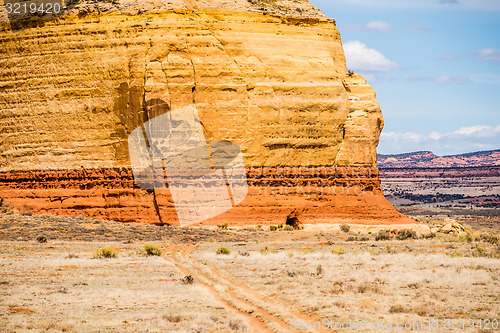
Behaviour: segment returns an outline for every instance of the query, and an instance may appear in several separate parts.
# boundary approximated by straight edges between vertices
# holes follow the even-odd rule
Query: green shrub
[[[278,253],[278,250],[276,249],[272,249],[267,246],[266,246],[262,248],[261,247],[260,252],[261,254],[266,255],[269,253]]]
[[[145,244],[144,247],[144,252],[149,256],[161,256],[163,251],[161,247],[155,244]]]
[[[417,237],[417,235],[415,231],[414,230],[406,229],[401,229],[403,230],[399,230],[396,236],[396,239],[401,240],[405,240],[410,238],[412,239],[416,239]]]
[[[488,235],[482,234],[480,237],[482,240],[491,244],[495,245],[499,244],[499,241],[500,237],[492,234],[486,234]]]
[[[228,223],[221,223],[223,224],[218,224],[217,227],[221,229],[227,229],[228,227]]]
[[[114,249],[110,247],[104,247],[99,249],[93,253],[93,257],[97,259],[108,258],[116,258],[118,255],[118,250]]]
[[[270,250],[269,249],[266,245],[264,248],[263,246],[260,250],[260,253],[264,255],[268,254]]]
[[[436,233],[430,233],[423,236],[425,239],[431,239],[436,237]]]
[[[224,247],[219,247],[216,252],[216,254],[221,254],[228,255],[230,254],[230,250],[228,248]]]
[[[286,231],[293,231],[294,229],[293,227],[289,225],[285,225],[284,227],[283,225],[283,230]]]
[[[278,227],[273,225],[272,225],[268,228],[270,228],[270,231],[277,231],[278,229]]]
[[[343,255],[345,252],[344,248],[334,248],[336,249],[332,249],[332,254],[341,255]]]
[[[481,246],[477,246],[473,252],[472,253],[473,256],[476,257],[481,257],[486,255],[485,250],[485,248]]]
[[[375,239],[376,241],[387,240],[393,239],[392,238],[392,236],[388,230],[381,230],[376,234]]]
[[[347,239],[347,241],[360,241],[365,242],[363,241],[368,241],[371,239],[367,236],[349,236]]]
[[[346,224],[342,224],[341,223],[340,228],[341,231],[346,233],[350,231],[350,225]]]

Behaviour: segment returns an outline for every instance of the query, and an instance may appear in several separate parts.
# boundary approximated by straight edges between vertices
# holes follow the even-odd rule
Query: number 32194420
[[[499,327],[499,323],[497,319],[489,320],[491,319],[482,319],[476,320],[472,319],[466,320],[468,319],[444,319],[443,323],[444,325],[443,329],[452,330],[459,330],[475,328],[479,328],[485,330],[497,330]]]
[[[45,3],[37,4],[33,2],[29,3],[29,2],[20,3],[16,2],[17,3],[13,3],[7,2],[9,3],[5,3],[5,6],[7,14],[26,14],[30,13],[33,14],[37,13],[42,14],[56,14],[60,13],[61,9],[60,3]]]

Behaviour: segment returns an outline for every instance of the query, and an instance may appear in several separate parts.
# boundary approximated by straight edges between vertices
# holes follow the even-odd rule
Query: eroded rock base
[[[284,224],[290,212],[297,211],[301,223],[307,224],[326,223],[395,224],[415,223],[414,221],[397,212],[384,197],[381,190],[378,169],[373,167],[319,167],[277,167],[247,168],[248,187],[248,195],[244,201],[225,213],[200,223],[205,226],[226,222],[231,225]],[[149,224],[178,224],[176,210],[169,190],[150,190],[138,188],[134,181],[131,168],[93,169],[81,169],[77,170],[29,171],[6,172],[0,173],[0,192],[5,204],[23,212],[31,211],[36,214],[79,215],[122,222],[131,222]]]

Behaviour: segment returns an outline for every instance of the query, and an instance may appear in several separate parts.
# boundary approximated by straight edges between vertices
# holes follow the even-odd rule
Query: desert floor
[[[499,331],[500,309],[500,248],[495,230],[467,226],[467,232],[460,235],[438,233],[432,238],[375,240],[377,233],[363,234],[354,231],[314,232],[303,230],[269,230],[269,226],[241,228],[187,228],[128,225],[76,217],[25,216],[3,213],[0,217],[0,332],[307,332],[382,332],[386,331],[445,332],[449,331],[490,332]],[[117,258],[99,259],[92,257],[95,250],[108,246],[118,252]],[[157,244],[163,251],[161,256],[148,256],[143,249],[146,243]],[[431,224],[439,221],[423,221]]]

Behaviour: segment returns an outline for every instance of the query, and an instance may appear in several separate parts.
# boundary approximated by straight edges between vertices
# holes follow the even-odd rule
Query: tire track
[[[252,332],[258,332],[269,333],[276,332],[267,326],[261,316],[253,313],[252,309],[247,307],[237,300],[233,299],[224,289],[214,283],[198,270],[192,267],[187,263],[181,263],[181,258],[185,258],[189,253],[196,248],[192,245],[183,246],[181,245],[175,245],[167,247],[165,259],[171,261],[179,270],[183,274],[192,276],[196,278],[198,283],[204,286],[210,294],[226,308],[229,312],[234,314],[239,317],[243,317]]]
[[[230,310],[237,313],[245,318],[253,331],[258,332],[297,332],[290,327],[290,320],[295,319],[305,322],[313,322],[318,321],[313,318],[293,309],[290,304],[283,305],[282,302],[277,302],[251,288],[228,277],[214,267],[206,265],[191,258],[190,253],[197,248],[191,245],[169,247],[169,255],[173,262],[183,274],[189,274],[196,277],[210,292],[215,298],[219,300]],[[332,330],[316,329],[308,332],[332,332]]]

